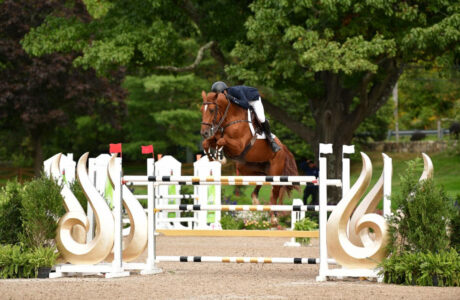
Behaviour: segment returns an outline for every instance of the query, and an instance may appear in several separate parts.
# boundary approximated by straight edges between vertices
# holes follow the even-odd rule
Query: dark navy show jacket
[[[249,108],[249,102],[259,100],[260,95],[257,89],[252,87],[241,85],[237,86],[233,86],[228,88],[227,91],[229,96],[228,99],[240,106],[247,109]]]

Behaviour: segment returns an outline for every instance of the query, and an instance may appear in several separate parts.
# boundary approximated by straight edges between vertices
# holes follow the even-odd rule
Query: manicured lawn
[[[460,194],[460,155],[451,155],[445,152],[441,153],[429,154],[433,162],[434,168],[434,179],[436,184],[443,187],[449,197],[454,198]],[[393,165],[392,194],[400,192],[400,176],[407,170],[407,162],[414,159],[419,158],[423,165],[422,155],[413,153],[387,153],[392,159]],[[380,176],[383,168],[383,161],[381,153],[373,152],[367,152],[373,164],[373,176],[368,191],[374,185]],[[360,158],[352,161],[351,170],[351,186],[359,176],[362,165]],[[251,204],[250,195],[253,189],[252,187],[242,187],[243,195],[245,196],[238,197],[238,204]],[[268,203],[270,194],[270,186],[263,186],[260,192],[261,203]],[[290,204],[293,198],[302,198],[302,194],[294,190],[292,198],[284,201],[285,204]],[[232,195],[233,187],[223,187],[224,193],[224,197]],[[423,168],[420,168],[419,173],[422,174]],[[232,199],[237,199],[233,195]]]
[[[454,198],[460,194],[460,156],[444,152],[442,153],[429,154],[433,162],[434,168],[434,180],[437,185],[443,186],[448,196]],[[400,192],[400,177],[406,170],[408,161],[418,158],[422,161],[421,155],[414,153],[386,153],[392,158],[393,166],[392,194]],[[235,196],[235,187],[231,186],[223,186],[222,202],[228,201],[233,202],[237,201],[238,204],[251,204],[251,199],[250,195],[254,187],[250,186],[240,186],[240,197]],[[378,179],[382,171],[383,165],[383,161],[381,153],[373,152],[366,152],[369,156],[373,165],[373,175],[369,190]],[[362,165],[360,156],[352,160],[351,169],[351,184],[353,184],[359,176]],[[124,172],[131,175],[138,174],[145,174],[145,166],[136,164],[124,166]],[[262,186],[259,196],[261,204],[268,204],[270,196],[270,186]],[[303,193],[294,190],[290,199],[285,199],[284,204],[291,204],[293,198],[302,198]],[[182,171],[183,175],[192,175],[192,165],[184,165]],[[233,168],[229,163],[224,168],[224,174],[231,175]],[[136,193],[145,193],[147,189],[140,187],[136,187]],[[190,187],[181,187],[191,193],[194,190]],[[423,169],[419,169],[418,173],[422,174]]]

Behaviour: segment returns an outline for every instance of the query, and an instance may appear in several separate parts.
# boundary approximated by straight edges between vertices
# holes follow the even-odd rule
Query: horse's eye
[[[214,109],[210,109],[210,111],[209,109],[210,113],[214,113]]]

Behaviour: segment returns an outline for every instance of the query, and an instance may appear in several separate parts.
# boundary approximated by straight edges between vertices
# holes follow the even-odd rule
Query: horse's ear
[[[205,91],[203,89],[202,91],[202,95],[201,93],[203,100],[203,102],[206,102],[207,100],[207,95]]]

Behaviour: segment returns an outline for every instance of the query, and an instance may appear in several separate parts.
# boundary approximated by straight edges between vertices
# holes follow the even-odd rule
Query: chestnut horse
[[[207,94],[203,91],[202,94],[203,101],[201,109],[202,117],[201,134],[204,139],[202,144],[204,149],[210,160],[214,159],[210,154],[212,149],[217,149],[222,150],[225,157],[236,162],[237,171],[242,175],[258,176],[256,175],[275,176],[285,175],[290,176],[294,176],[298,175],[296,163],[293,155],[283,143],[278,138],[274,138],[276,142],[282,149],[274,154],[266,140],[256,139],[251,132],[249,125],[247,109],[241,107],[229,101],[223,93],[218,94],[211,92]],[[289,196],[292,189],[300,190],[298,186],[272,186],[270,201],[270,205],[282,204],[282,199],[286,192]],[[253,204],[259,204],[258,195],[261,186],[256,186],[251,195]]]

